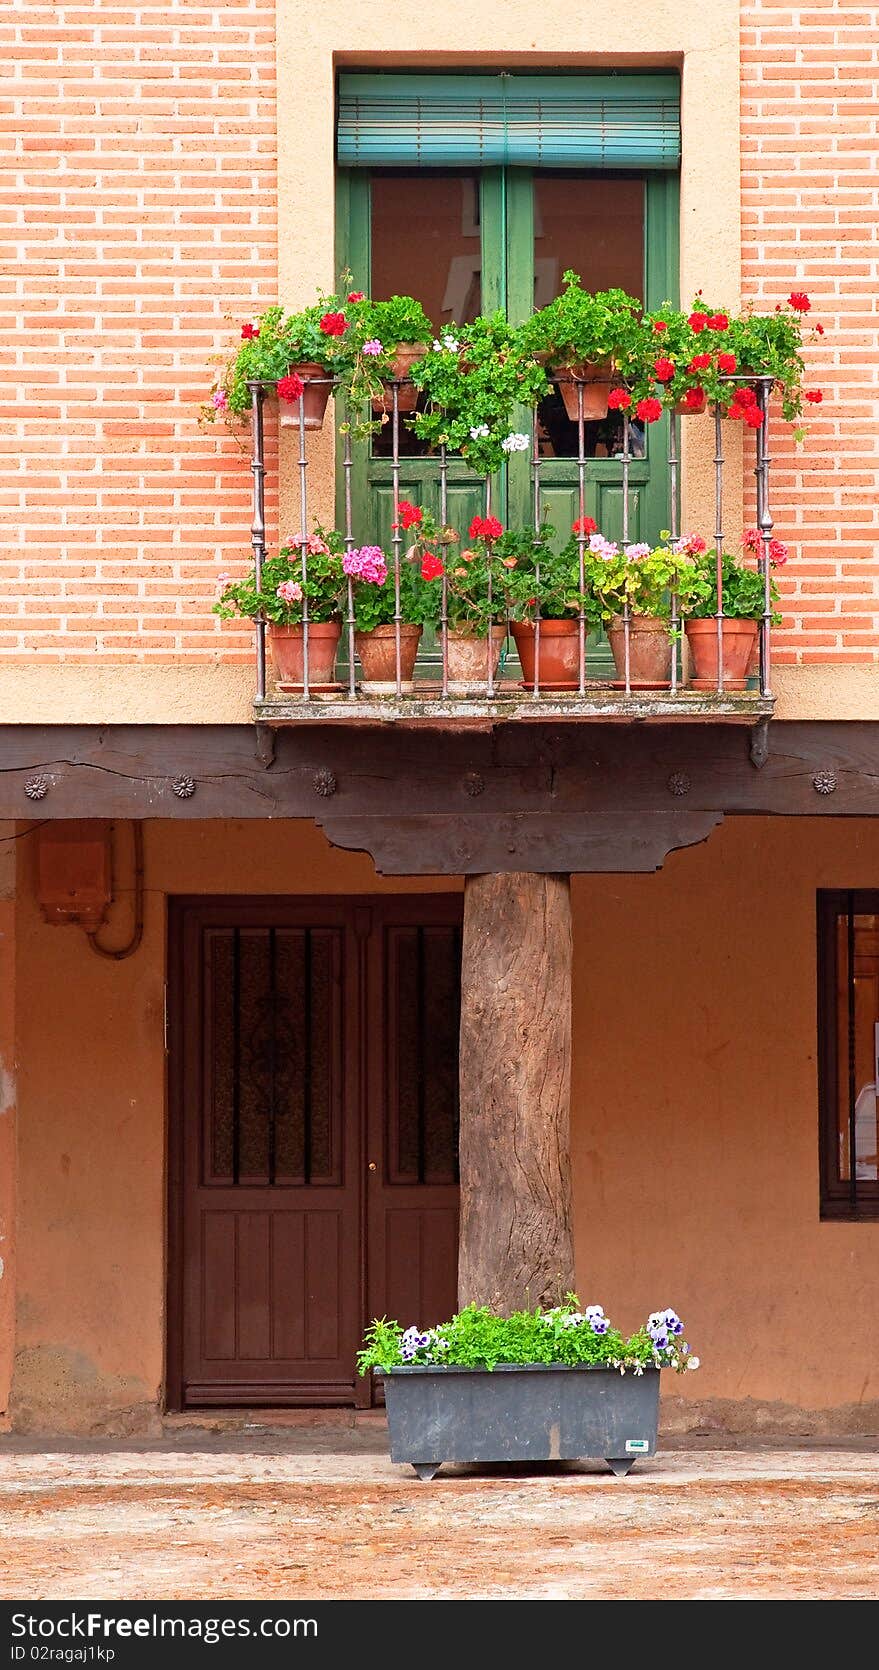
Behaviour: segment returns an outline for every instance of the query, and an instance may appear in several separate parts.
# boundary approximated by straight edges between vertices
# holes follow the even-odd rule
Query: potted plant
[[[683,1337],[683,1323],[672,1308],[657,1312],[628,1340],[612,1326],[599,1304],[581,1308],[574,1294],[551,1310],[517,1311],[507,1318],[472,1304],[438,1327],[422,1330],[382,1319],[371,1324],[357,1362],[361,1375],[374,1368],[383,1375],[392,1461],[411,1463],[420,1479],[430,1481],[444,1462],[533,1462],[603,1457],[617,1477],[627,1474],[638,1457],[656,1453],[660,1370],[670,1367],[680,1372],[700,1366]]]
[[[483,691],[489,676],[496,677],[502,647],[507,634],[505,572],[495,558],[495,548],[504,531],[499,519],[488,515],[473,517],[468,530],[468,544],[448,559],[446,566],[448,627],[447,640],[447,668],[449,692],[454,695],[478,694]]]
[[[532,315],[521,328],[522,344],[556,376],[568,416],[576,422],[580,408],[577,384],[583,384],[582,407],[584,418],[589,421],[604,419],[608,410],[608,401],[615,373],[630,362],[640,330],[641,303],[619,288],[592,293],[583,290],[578,274],[568,269],[564,275],[564,291],[545,307]]]
[[[676,597],[680,616],[699,585],[696,562],[706,543],[697,536],[685,536],[673,542],[667,530],[656,547],[644,542],[621,544],[607,540],[598,532],[591,534],[584,556],[586,591],[606,628],[617,675],[616,684],[636,689],[665,688],[670,684],[673,646],[670,625],[672,596]],[[572,560],[576,543],[573,536],[566,549]]]
[[[495,557],[507,569],[506,586],[512,629],[526,686],[533,687],[536,673],[538,688],[561,691],[578,689],[580,670],[580,623],[581,601],[588,632],[601,623],[593,600],[580,589],[580,544],[598,529],[594,519],[584,516],[573,525],[573,538],[560,553],[553,549],[554,530],[544,523],[538,531],[507,532],[495,544]]]
[[[288,544],[262,564],[261,586],[257,587],[255,567],[240,581],[227,581],[213,611],[223,618],[242,617],[267,621],[272,659],[280,687],[303,688],[305,666],[305,629],[302,604],[307,604],[309,688],[317,689],[334,685],[336,656],[341,634],[341,609],[346,587],[343,565],[344,539],[340,533],[316,525],[303,550],[300,542]]]
[[[640,378],[653,381],[653,392],[660,397],[665,408],[684,416],[699,415],[716,399],[726,406],[731,400],[730,385],[724,380],[734,374],[737,368],[729,336],[731,318],[726,310],[708,308],[698,296],[688,314],[665,302],[659,309],[645,315],[633,367]]]
[[[352,578],[355,627],[355,646],[363,672],[362,689],[367,693],[377,695],[395,694],[397,689],[397,657],[399,644],[399,670],[402,693],[411,694],[415,663],[424,625],[435,618],[437,609],[436,589],[423,580],[413,558],[404,559],[400,565],[399,587],[400,619],[397,623],[397,587],[393,568],[379,546],[364,546],[347,552],[343,560],[344,573]]]
[[[547,389],[546,374],[524,347],[520,332],[510,325],[501,311],[461,327],[449,324],[433,342],[431,350],[411,367],[412,382],[424,394],[425,408],[412,419],[415,433],[433,447],[461,453],[473,469],[482,474],[495,473],[512,453],[529,449],[530,436],[512,428],[514,410],[518,404],[534,408]]]
[[[803,291],[792,291],[784,304],[778,303],[772,313],[762,315],[750,309],[731,323],[730,344],[736,356],[738,373],[746,378],[768,377],[772,379],[772,388],[781,398],[782,414],[785,420],[794,424],[795,439],[800,440],[806,435],[801,422],[804,402],[816,406],[824,400],[821,389],[804,389],[805,367],[803,357],[805,316],[811,311],[811,299]],[[752,408],[749,403],[743,408],[728,411],[729,416],[744,417],[758,427],[757,421],[747,417]],[[813,341],[824,334],[821,324],[815,324],[808,338]]]
[[[722,616],[720,622],[721,660],[725,690],[746,689],[748,670],[756,651],[758,626],[765,609],[764,575],[755,564],[766,555],[771,571],[786,564],[789,548],[781,541],[773,538],[766,543],[757,529],[752,529],[745,535],[740,559],[725,551],[722,556]],[[716,550],[704,550],[698,557],[695,581],[685,605],[685,633],[693,664],[693,689],[716,689],[718,685],[718,599]],[[770,606],[778,603],[778,587],[770,578]],[[770,618],[771,624],[781,624],[781,614],[773,606]]]
[[[434,330],[420,302],[411,297],[395,295],[383,302],[357,297],[354,322],[356,351],[353,369],[348,382],[349,396],[352,407],[368,398],[374,412],[383,414],[382,422],[394,410],[393,383],[397,383],[397,411],[402,414],[414,412],[419,390],[408,380],[412,366],[427,353]]]
[[[334,379],[351,373],[354,356],[350,332],[349,303],[337,296],[321,295],[312,306],[291,314],[278,305],[267,308],[257,318],[242,325],[240,344],[227,360],[201,413],[210,422],[220,415],[232,423],[246,416],[251,406],[250,382],[257,381],[276,386],[282,426],[299,426],[298,404],[302,398],[306,430],[321,429]]]

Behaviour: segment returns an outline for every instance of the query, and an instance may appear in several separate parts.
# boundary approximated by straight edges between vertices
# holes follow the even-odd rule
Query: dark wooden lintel
[[[728,814],[873,816],[879,812],[879,723],[772,722],[766,751],[749,728],[719,723],[513,725],[443,732],[312,725],[266,733],[251,726],[0,726],[0,818],[21,819],[114,817],[191,819],[312,818],[337,845],[367,850],[388,873],[473,873],[486,869],[597,870],[653,869],[671,849],[701,840]]]

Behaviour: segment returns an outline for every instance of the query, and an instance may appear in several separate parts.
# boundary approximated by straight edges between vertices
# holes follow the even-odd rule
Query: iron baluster
[[[625,551],[629,538],[629,476],[630,454],[630,428],[628,414],[624,410],[623,416],[622,487],[622,542]],[[624,658],[625,692],[628,697],[631,693],[631,614],[627,589],[624,602],[623,622],[624,626]]]
[[[308,537],[307,474],[308,465],[305,442],[305,399],[303,390],[298,399],[299,436],[300,440],[299,471],[300,491],[300,544],[302,579],[303,672],[302,701],[309,700],[309,620],[307,582],[307,553]]]
[[[352,525],[352,473],[353,465],[350,426],[351,410],[346,410],[345,446],[343,463],[345,500],[345,537],[344,542],[346,554],[350,554],[354,544]],[[347,579],[347,610],[348,668],[348,696],[353,701],[356,697],[355,664],[355,624],[353,579],[350,574]]]
[[[488,618],[486,698],[492,699],[494,692],[493,654],[494,640],[492,573],[491,555],[492,542],[489,538],[484,541],[486,553],[486,577]],[[485,517],[489,517],[491,513],[491,477],[487,474],[485,484]]]
[[[678,494],[679,414],[672,409],[669,418],[669,437],[668,454],[669,476],[669,525],[672,544],[679,538],[678,510]],[[677,693],[678,681],[678,634],[680,623],[677,592],[673,589],[671,596],[670,634],[671,638],[671,693],[673,698]]]
[[[400,492],[399,435],[399,382],[395,379],[392,385],[392,463],[394,518],[392,529],[395,607],[394,614],[395,640],[395,673],[396,695],[398,699],[402,696],[401,661],[401,593],[400,554],[401,534],[398,509]]]
[[[252,477],[252,514],[251,537],[257,592],[261,591],[262,569],[266,555],[264,430],[263,415],[264,387],[258,381],[250,381],[248,385],[251,397]],[[266,620],[259,616],[256,620],[257,700],[264,700],[266,695]]]
[[[722,438],[722,409],[719,402],[714,405],[715,439],[715,569],[717,595],[716,628],[717,660],[717,693],[722,694],[724,690],[723,645],[723,472],[724,460]]]
[[[442,675],[441,694],[443,699],[448,697],[448,588],[447,563],[449,546],[443,548],[441,587],[441,645]],[[444,443],[440,452],[440,521],[443,528],[447,525],[448,509],[447,451]]]
[[[538,415],[535,407],[532,429],[532,460],[533,514],[535,534],[539,538],[541,517],[540,486],[540,468],[538,422]],[[534,622],[534,656],[533,699],[537,701],[539,694],[540,634],[541,630],[540,587],[540,563],[538,558],[535,564],[535,604],[536,610]]]
[[[585,425],[584,418],[584,393],[582,381],[577,382],[578,473],[579,532],[577,536],[578,552],[578,579],[579,587],[578,610],[578,691],[582,697],[585,693],[586,671],[585,562],[585,546],[586,538],[583,526],[583,519],[585,515],[586,485]]]
[[[771,568],[769,545],[774,525],[769,506],[769,469],[771,461],[768,448],[769,405],[771,386],[770,379],[760,379],[758,401],[763,420],[756,434],[757,521],[761,540],[760,556],[764,587],[764,607],[760,625],[760,695],[767,698],[771,696]]]

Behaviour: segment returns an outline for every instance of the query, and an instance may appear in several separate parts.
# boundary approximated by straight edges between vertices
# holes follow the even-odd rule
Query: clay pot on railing
[[[573,365],[556,368],[552,374],[557,382],[567,416],[574,422],[578,421],[580,407],[579,402],[578,387],[582,385],[582,408],[584,421],[599,421],[605,418],[608,412],[608,401],[612,385],[612,367],[609,361],[597,362],[583,362]]]
[[[289,368],[288,375],[297,375],[303,382],[304,426],[307,431],[322,430],[329,398],[332,389],[332,378],[326,370],[315,362],[305,362]],[[282,428],[299,429],[299,401],[287,402],[279,399],[279,421]]]
[[[449,630],[447,636],[447,669],[449,694],[453,696],[484,695],[486,691],[490,656],[492,678],[496,676],[506,632],[505,625],[494,625],[491,629],[491,639],[469,635],[464,631]]]
[[[383,624],[366,632],[355,632],[355,647],[364,673],[360,688],[365,694],[380,695],[391,695],[397,692],[397,629],[395,624]],[[415,664],[423,628],[416,624],[401,624],[399,630],[400,677],[402,694],[412,694]]]
[[[372,407],[374,412],[392,413],[394,405],[392,383],[397,382],[397,412],[408,414],[416,409],[419,390],[408,379],[412,365],[425,356],[427,349],[427,343],[398,343],[392,363],[388,380],[383,382],[383,393],[373,398]]]
[[[721,621],[721,659],[724,691],[746,689],[750,665],[757,648],[758,623],[754,620],[729,617]],[[718,686],[718,641],[716,616],[702,619],[688,620],[685,624],[685,632],[692,658],[693,672],[689,687],[698,690],[716,690]]]
[[[304,683],[304,625],[285,626],[272,623],[268,629],[272,660],[278,685],[282,689],[290,688],[301,691]],[[308,623],[308,672],[309,690],[319,693],[321,689],[335,688],[335,662],[342,631],[341,622],[337,621]]]
[[[670,686],[673,648],[667,622],[657,618],[632,614],[629,620],[629,685],[631,689],[663,689]],[[626,635],[624,618],[616,615],[606,630],[618,678],[613,683],[615,688],[626,687]]]
[[[538,658],[538,688],[561,691],[579,689],[579,669],[580,622],[573,617],[559,620],[540,620],[539,645],[534,622],[513,622],[512,631],[522,669],[524,686],[533,688],[535,673],[535,650]]]

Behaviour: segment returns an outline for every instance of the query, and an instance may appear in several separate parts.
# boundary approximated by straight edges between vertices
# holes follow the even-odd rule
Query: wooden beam
[[[572,941],[569,876],[509,872],[474,876],[465,886],[462,970],[460,1130],[461,1218],[459,1253],[459,1302],[486,1304],[504,1313],[535,1304],[553,1304],[574,1286],[569,1141],[570,1107]]]

